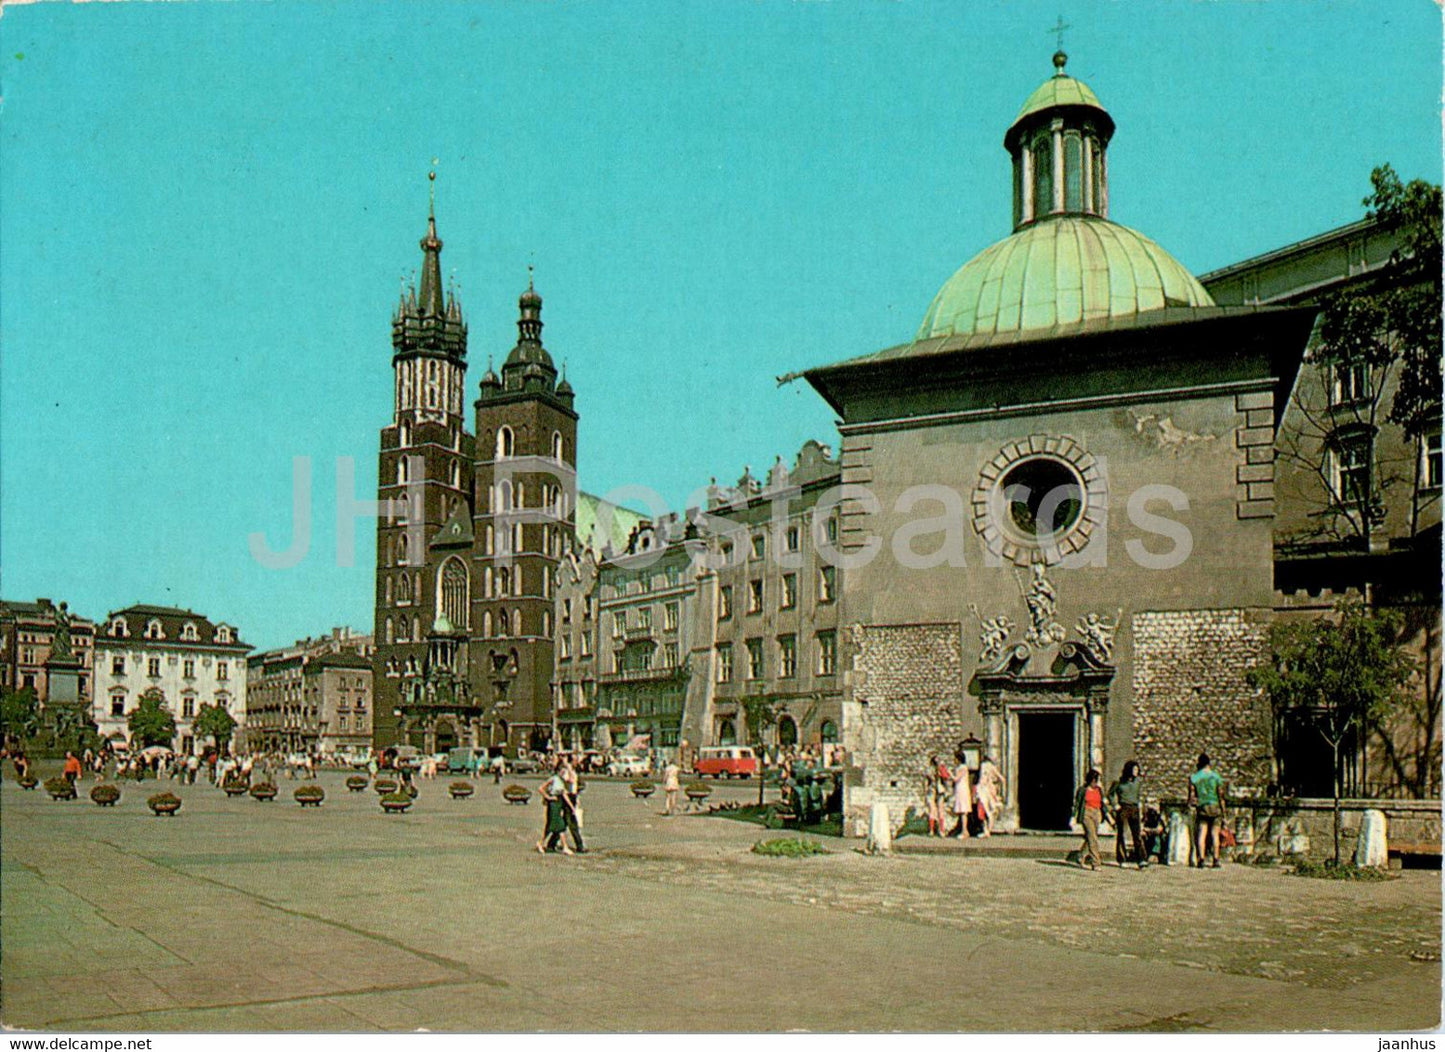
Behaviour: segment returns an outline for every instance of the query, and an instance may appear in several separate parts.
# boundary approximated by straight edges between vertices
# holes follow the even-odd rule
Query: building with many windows
[[[299,640],[287,647],[252,654],[248,660],[246,748],[285,753],[356,753],[371,748],[373,697],[371,665],[374,647],[372,637],[341,627],[324,636]]]
[[[95,627],[90,620],[71,616],[65,604],[57,605],[49,598],[39,598],[34,602],[0,601],[0,691],[33,690],[43,710],[50,700],[52,645],[59,622],[64,616],[68,627],[71,653],[67,668],[73,663],[77,698],[73,700],[89,713],[93,697],[93,650]]]
[[[235,628],[189,610],[158,606],[136,605],[110,613],[96,628],[94,655],[94,720],[101,736],[117,743],[130,740],[127,717],[145,693],[156,691],[177,722],[173,748],[184,753],[196,752],[202,744],[192,726],[201,705],[217,705],[228,711],[238,723],[238,734],[247,722],[247,656],[252,647],[241,640]]]
[[[557,720],[561,745],[568,748],[643,747],[672,755],[683,747],[749,743],[748,707],[766,710],[760,742],[771,747],[832,746],[839,742],[841,710],[837,654],[840,569],[826,556],[838,543],[835,509],[839,466],[826,447],[812,441],[802,448],[791,471],[779,462],[763,481],[746,472],[733,489],[710,487],[707,508],[638,525],[623,548],[569,558],[560,569],[556,600]]]

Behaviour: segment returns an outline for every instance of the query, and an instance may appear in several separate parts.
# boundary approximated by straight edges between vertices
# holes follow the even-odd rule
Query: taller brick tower
[[[455,296],[443,291],[439,258],[442,249],[432,208],[422,242],[423,262],[420,285],[404,291],[393,317],[394,420],[381,431],[377,496],[393,509],[378,516],[376,577],[373,741],[378,747],[407,743],[431,750],[465,743],[475,734],[476,714],[464,682],[471,591],[469,563],[474,439],[465,429],[464,410],[467,328]]]
[[[552,596],[558,562],[574,543],[577,415],[571,385],[559,374],[542,342],[541,299],[531,283],[519,299],[518,339],[498,375],[490,369],[482,379],[476,408],[474,523],[471,615],[470,678],[476,702],[481,706],[488,745],[505,745],[509,752],[544,748],[552,734],[551,682],[554,669]]]

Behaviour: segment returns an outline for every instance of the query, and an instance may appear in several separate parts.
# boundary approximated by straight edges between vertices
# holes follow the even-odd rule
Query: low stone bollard
[[[1386,868],[1388,863],[1387,819],[1383,811],[1375,809],[1367,809],[1362,812],[1361,823],[1354,855],[1354,864],[1358,867],[1369,867]]]
[[[869,815],[869,830],[865,850],[869,854],[891,854],[892,840],[892,830],[890,817],[886,803],[878,801],[871,805]]]
[[[1175,809],[1168,812],[1168,865],[1189,865],[1193,836],[1193,829],[1188,813],[1184,810]]]

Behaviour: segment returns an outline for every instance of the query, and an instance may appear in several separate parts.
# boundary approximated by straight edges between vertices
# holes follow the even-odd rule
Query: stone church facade
[[[941,289],[912,342],[803,374],[841,417],[843,618],[846,629],[843,736],[858,768],[846,802],[855,817],[881,799],[898,815],[920,807],[926,759],[969,739],[1001,766],[1007,782],[1003,829],[1067,827],[1072,789],[1092,767],[1112,778],[1125,759],[1138,758],[1159,792],[1181,791],[1196,752],[1210,750],[1240,791],[1262,790],[1271,779],[1270,714],[1243,678],[1262,653],[1273,595],[1273,442],[1315,314],[1312,308],[1220,307],[1182,266],[1150,239],[1108,219],[1110,116],[1087,86],[1066,74],[1060,52],[1055,73],[1030,97],[1004,137],[1014,171],[1013,234],[966,263]]]

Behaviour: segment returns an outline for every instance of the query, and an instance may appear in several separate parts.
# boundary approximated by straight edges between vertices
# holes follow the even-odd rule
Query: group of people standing
[[[1102,862],[1097,833],[1102,822],[1110,819],[1114,823],[1116,860],[1121,867],[1134,860],[1141,870],[1148,867],[1151,853],[1166,861],[1168,834],[1157,809],[1141,813],[1142,772],[1139,762],[1131,760],[1124,764],[1119,778],[1104,792],[1099,771],[1091,768],[1074,798],[1074,819],[1084,832],[1079,865],[1096,871]],[[1194,811],[1194,838],[1191,866],[1219,868],[1226,794],[1223,778],[1212,768],[1212,761],[1206,753],[1199,754],[1195,771],[1188,780],[1187,801]]]
[[[973,835],[985,837],[990,835],[1001,810],[1005,784],[1002,772],[989,756],[983,756],[976,774],[969,768],[965,754],[960,747],[954,754],[954,765],[952,769],[936,755],[929,757],[924,789],[929,836],[965,839]]]

